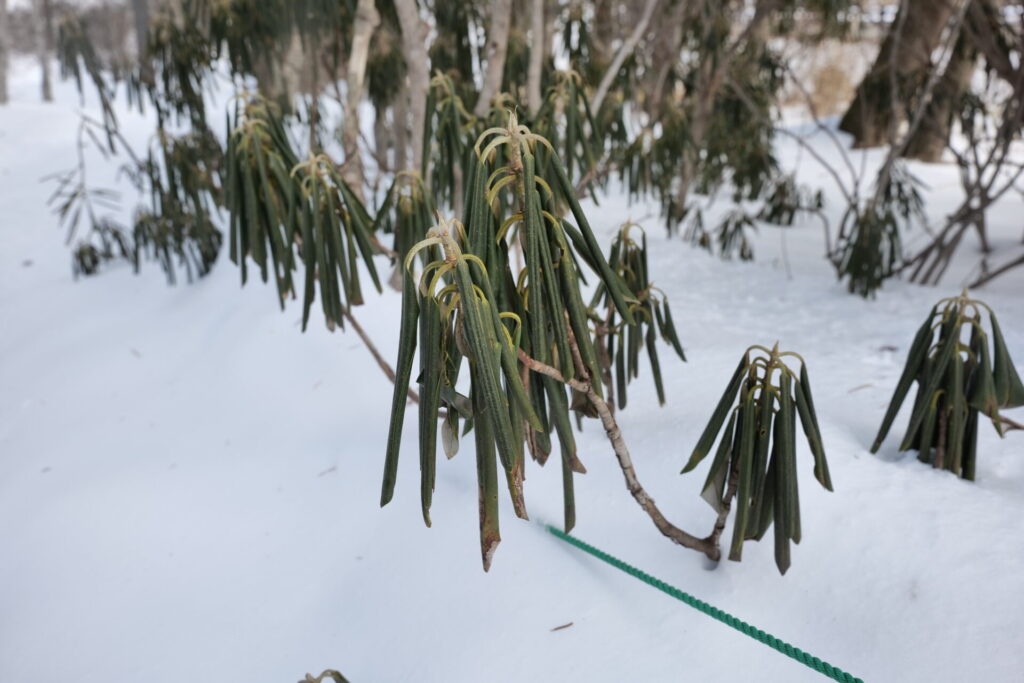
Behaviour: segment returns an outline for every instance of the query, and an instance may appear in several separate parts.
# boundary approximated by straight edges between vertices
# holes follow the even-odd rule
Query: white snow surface
[[[0,108],[0,651],[0,681],[13,683],[141,681],[296,681],[306,673],[338,668],[354,683],[370,681],[820,681],[822,676],[552,537],[540,524],[561,520],[560,468],[527,466],[526,500],[533,522],[519,521],[502,500],[502,541],[489,574],[481,571],[472,438],[451,462],[440,458],[431,529],[420,521],[414,410],[407,420],[395,501],[378,508],[391,387],[354,334],[328,333],[319,322],[300,335],[298,304],[279,311],[273,287],[256,282],[240,289],[238,271],[223,254],[212,275],[194,284],[169,287],[155,263],[136,276],[125,266],[75,282],[62,232],[44,202],[52,188],[39,178],[72,164],[79,103],[69,84],[59,85],[57,104],[38,104],[36,72],[23,67],[12,80],[12,104]],[[629,205],[620,195],[588,208],[595,228],[606,241],[625,218],[647,218],[655,282],[669,294],[689,363],[661,354],[669,402],[658,408],[646,365],[619,419],[640,477],[669,519],[701,536],[711,530],[714,513],[698,495],[708,463],[686,477],[678,475],[745,347],[778,342],[806,357],[836,492],[826,492],[816,484],[806,444],[799,447],[803,539],[784,578],[774,568],[771,541],[745,544],[743,562],[714,566],[663,538],[631,498],[599,424],[589,420],[578,443],[588,474],[576,478],[579,537],[867,681],[1020,681],[1024,663],[1024,433],[1001,439],[983,424],[976,484],[933,470],[896,449],[908,416],[905,409],[877,457],[868,452],[914,333],[935,299],[957,293],[977,254],[973,240],[943,286],[928,289],[893,281],[871,302],[846,293],[824,261],[820,223],[811,218],[790,229],[761,226],[754,263],[723,262],[664,234],[653,205]],[[977,293],[997,310],[1013,356],[1024,361],[1024,268]],[[387,290],[356,313],[387,357],[396,354],[399,296]],[[936,221],[955,204],[958,186],[952,166],[914,166],[929,183],[928,210]],[[841,207],[825,173],[783,140],[779,158],[830,195],[833,221]],[[992,218],[993,241],[1020,244],[1021,206],[1015,195]],[[147,122],[124,114],[127,135],[144,141]],[[98,185],[114,173],[98,166]]]

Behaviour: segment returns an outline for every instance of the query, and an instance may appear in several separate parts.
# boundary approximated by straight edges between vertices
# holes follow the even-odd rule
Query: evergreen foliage
[[[744,540],[760,540],[774,523],[775,559],[779,571],[784,575],[790,565],[790,541],[799,543],[801,539],[800,513],[796,467],[796,424],[798,416],[814,458],[814,474],[819,483],[829,491],[833,490],[811,392],[805,361],[793,352],[780,352],[777,344],[771,349],[755,345],[746,350],[682,473],[692,471],[709,454],[720,433],[721,438],[700,495],[719,513],[720,531],[734,501],[736,506],[729,556],[731,560],[740,560]],[[788,357],[797,358],[802,363],[798,374],[783,361]]]
[[[918,386],[907,431],[899,447],[900,451],[917,450],[919,460],[973,481],[976,473],[978,424],[979,414],[989,418],[1001,437],[1008,426],[998,411],[1024,405],[1024,387],[1012,361],[994,312],[983,302],[970,298],[966,291],[959,296],[940,300],[932,309],[914,337],[904,368],[871,451],[877,453],[913,383]],[[984,328],[983,313],[988,313],[989,329]]]

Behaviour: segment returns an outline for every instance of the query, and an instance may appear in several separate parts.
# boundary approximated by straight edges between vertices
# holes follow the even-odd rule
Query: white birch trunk
[[[542,71],[546,50],[546,31],[545,0],[531,0],[531,19],[530,56],[527,85],[527,94],[528,106],[531,114],[535,114],[540,109],[542,101],[541,84]]]
[[[402,51],[407,68],[409,112],[409,123],[411,130],[409,141],[411,148],[412,169],[418,172],[421,168],[426,101],[429,79],[427,45],[428,27],[421,17],[417,0],[394,0],[402,34]]]
[[[342,134],[342,141],[345,154],[345,162],[343,168],[344,177],[359,198],[363,198],[364,177],[362,161],[359,149],[359,137],[360,129],[359,106],[363,98],[368,52],[373,33],[381,21],[373,0],[358,0],[351,51],[348,64],[347,81],[346,108]]]
[[[604,75],[589,105],[596,116],[618,72],[625,60],[633,51],[645,32],[659,0],[647,0],[640,20],[626,41],[616,54]]]
[[[501,86],[507,52],[511,20],[511,0],[494,0],[491,4],[490,22],[488,27],[486,69],[480,95],[476,105],[474,113],[478,116],[484,116],[489,110],[493,100],[498,93]]]

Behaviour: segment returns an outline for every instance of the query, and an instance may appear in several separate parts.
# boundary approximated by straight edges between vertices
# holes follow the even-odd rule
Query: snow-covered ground
[[[12,103],[0,111],[0,681],[10,683],[145,681],[291,681],[335,667],[356,683],[371,681],[819,681],[820,675],[568,546],[535,523],[519,522],[503,500],[502,540],[489,575],[480,569],[474,461],[469,441],[453,462],[440,462],[430,530],[419,519],[417,457],[406,446],[394,503],[379,510],[378,501],[391,388],[354,335],[330,334],[319,325],[300,335],[298,306],[279,312],[271,286],[239,287],[237,270],[224,258],[209,277],[191,286],[168,287],[156,265],[136,276],[124,267],[74,282],[61,231],[43,203],[51,189],[39,177],[73,163],[77,102],[68,83],[58,87],[58,104],[36,104],[36,73],[15,73]],[[600,427],[589,422],[578,444],[589,474],[577,478],[578,536],[868,681],[1018,681],[1024,668],[1024,434],[981,431],[977,484],[931,469],[896,451],[907,411],[877,457],[867,451],[897,378],[910,339],[934,300],[960,290],[955,272],[938,290],[891,282],[874,302],[848,295],[822,259],[821,225],[812,219],[791,229],[761,228],[753,264],[722,262],[665,235],[655,216],[647,221],[656,283],[669,293],[690,363],[663,357],[669,403],[659,409],[648,375],[631,386],[630,405],[619,417],[641,478],[669,518],[696,533],[710,531],[714,512],[697,496],[705,471],[678,476],[739,356],[748,344],[779,342],[807,358],[836,491],[830,494],[816,485],[805,446],[798,453],[804,537],[784,578],[774,568],[771,543],[747,544],[743,562],[708,568],[700,556],[665,541],[630,497]],[[1024,362],[1024,270],[1003,277],[979,294],[998,311],[1012,355]],[[527,505],[535,522],[561,519],[560,471],[528,467]],[[389,358],[395,355],[399,297],[387,290],[357,314]],[[937,219],[956,202],[955,169],[918,167],[930,184],[928,210]],[[610,196],[590,216],[606,239],[627,218],[657,213]],[[993,219],[994,241],[1020,242],[1020,203],[1004,205]],[[827,177],[792,145],[779,153],[807,182],[826,187]],[[146,125],[125,117],[128,134],[140,140]],[[964,246],[966,268],[977,259],[974,243]],[[405,444],[414,444],[414,420],[409,420]]]

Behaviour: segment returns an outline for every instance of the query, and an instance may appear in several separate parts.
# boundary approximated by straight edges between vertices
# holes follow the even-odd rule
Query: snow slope
[[[77,102],[65,83],[56,105],[35,104],[35,73],[22,71],[13,84],[13,104],[0,108],[0,616],[0,682],[289,681],[335,667],[356,683],[368,681],[740,681],[820,681],[819,675],[553,538],[538,524],[517,521],[503,500],[502,542],[489,575],[480,571],[472,445],[439,466],[432,529],[423,528],[418,509],[418,467],[410,419],[394,503],[377,508],[391,388],[354,335],[332,334],[318,326],[300,335],[298,306],[279,312],[271,286],[239,287],[237,270],[225,259],[197,285],[168,288],[156,266],[135,277],[126,267],[75,283],[40,177],[72,163]],[[955,277],[936,291],[894,282],[873,302],[847,295],[821,258],[820,226],[811,221],[786,231],[762,227],[755,264],[724,263],[668,237],[649,219],[656,283],[669,293],[690,363],[663,360],[669,404],[659,409],[647,375],[631,386],[630,405],[619,418],[642,480],[670,519],[695,532],[710,530],[714,513],[697,495],[705,472],[677,475],[745,346],[778,341],[807,357],[836,492],[816,486],[805,446],[799,450],[804,539],[785,578],[775,572],[771,543],[746,545],[743,562],[709,568],[700,557],[663,539],[629,496],[599,425],[589,422],[578,444],[589,474],[577,478],[578,536],[868,681],[1016,681],[1024,664],[1024,435],[982,432],[976,485],[930,469],[896,450],[906,412],[877,457],[867,451],[901,368],[907,344],[933,301],[959,290]],[[1024,360],[1024,271],[995,282],[982,296],[999,312],[1012,355]],[[560,471],[529,466],[526,495],[533,521],[560,520]],[[395,355],[399,297],[388,290],[357,315],[388,357]],[[657,212],[612,196],[590,215],[606,238],[623,219]],[[994,227],[999,239],[1020,240],[1019,205],[1004,208]],[[941,185],[928,195],[935,216],[948,209],[951,189]],[[804,180],[826,181],[806,158],[798,164]],[[956,184],[952,169],[932,168],[930,181]],[[784,146],[779,154],[796,167],[798,150]],[[146,126],[128,120],[129,133],[139,140]]]

